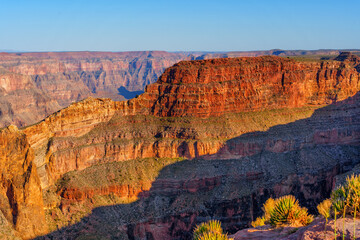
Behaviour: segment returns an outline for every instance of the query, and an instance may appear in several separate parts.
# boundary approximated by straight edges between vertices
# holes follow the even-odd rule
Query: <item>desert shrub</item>
[[[212,233],[208,232],[210,233],[205,233],[198,238],[196,239],[201,240],[227,240],[229,239],[226,234]]]
[[[255,228],[255,227],[262,226],[269,222],[271,214],[275,206],[275,201],[273,198],[269,198],[264,204],[262,208],[264,214],[262,217],[258,217],[256,220],[251,222],[251,226]]]
[[[293,226],[303,226],[307,225],[312,222],[313,216],[309,214],[306,208],[301,207],[295,197],[291,195],[287,195],[276,199],[269,198],[264,204],[262,208],[264,212],[263,216],[258,218],[250,224],[254,227],[261,226],[266,224],[270,224],[273,226],[279,226],[285,224],[290,224]]]
[[[265,225],[265,218],[263,217],[260,217],[256,218],[256,220],[251,222],[251,226],[255,228],[256,227]]]
[[[262,209],[264,212],[264,219],[265,221],[269,221],[271,217],[271,213],[272,213],[275,207],[275,200],[273,198],[269,198],[264,204],[262,208]]]
[[[347,177],[345,184],[334,190],[331,195],[331,201],[334,207],[337,211],[337,212],[342,214],[343,216],[348,215],[354,216],[358,210],[359,209],[360,199],[360,175],[357,176],[353,175],[351,177]]]
[[[352,175],[351,177],[347,177],[344,185],[337,188],[331,194],[331,201],[333,206],[335,223],[336,221],[337,214],[342,214],[342,217],[345,218],[347,214],[353,216],[354,220],[354,239],[355,237],[355,221],[357,212],[360,206],[360,175]],[[344,221],[343,224],[343,239],[344,237]]]
[[[215,220],[211,220],[209,221],[201,224],[196,227],[193,234],[193,239],[196,240],[228,240],[227,234],[224,234],[221,225],[220,221]]]
[[[275,202],[275,206],[271,214],[269,222],[272,226],[277,226],[285,224],[290,224],[296,226],[302,226],[307,225],[312,222],[313,216],[308,213],[306,208],[301,207],[295,197],[291,195],[287,195],[279,198]]]
[[[319,213],[320,214],[326,219],[328,219],[330,216],[330,212],[332,203],[330,199],[325,199],[324,201],[319,204],[318,203],[317,209]]]
[[[320,214],[324,217],[326,221],[325,220],[325,225],[324,230],[326,233],[326,229],[329,216],[330,218],[330,213],[332,204],[330,199],[326,199],[319,204],[318,203],[317,209],[319,213]]]

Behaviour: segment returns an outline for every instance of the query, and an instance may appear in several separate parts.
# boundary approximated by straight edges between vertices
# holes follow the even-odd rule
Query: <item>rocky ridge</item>
[[[91,96],[110,98],[117,101],[133,98],[142,93],[145,86],[156,81],[165,69],[182,60],[237,57],[270,55],[287,56],[303,56],[312,59],[318,59],[322,58],[331,59],[338,54],[339,50],[292,51],[275,49],[268,51],[213,53],[191,52],[183,52],[173,53],[158,51],[128,52],[50,52],[28,53],[0,53],[0,93],[3,93],[0,99],[0,127],[14,124],[20,127],[32,124],[60,109],[66,107],[70,104]],[[9,89],[9,81],[14,87]]]

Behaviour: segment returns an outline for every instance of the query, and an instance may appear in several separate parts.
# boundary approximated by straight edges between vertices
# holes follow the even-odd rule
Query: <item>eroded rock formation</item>
[[[5,220],[8,226],[13,226],[22,238],[27,239],[43,234],[47,232],[47,225],[45,221],[44,207],[40,182],[34,162],[34,154],[32,149],[28,143],[25,134],[19,131],[15,126],[12,125],[7,128],[0,131],[0,167],[1,171],[0,180],[0,205],[2,226]]]

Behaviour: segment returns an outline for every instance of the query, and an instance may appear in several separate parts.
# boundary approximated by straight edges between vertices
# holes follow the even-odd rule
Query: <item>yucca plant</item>
[[[262,208],[263,212],[264,212],[264,216],[263,217],[266,223],[267,222],[270,220],[270,219],[272,211],[273,212],[275,205],[275,201],[274,199],[270,197],[264,204]]]
[[[356,231],[355,226],[356,214],[359,207],[360,201],[360,175],[357,176],[353,175],[351,177],[347,177],[346,181],[346,185],[349,189],[349,194],[348,201],[351,208],[351,213],[353,213],[354,229],[354,234],[353,239],[356,239]]]
[[[341,186],[332,192],[331,197],[332,203],[334,207],[335,219],[338,212],[342,214],[344,219],[347,214],[353,215],[354,219],[354,239],[356,239],[355,222],[357,209],[359,209],[360,199],[360,175],[357,176],[353,175],[351,177],[347,177],[346,182],[343,186]],[[345,239],[344,226],[344,221],[342,226],[343,230],[343,239]],[[336,225],[336,219],[335,223]]]
[[[326,233],[327,222],[328,224],[328,218],[330,217],[330,213],[331,207],[332,204],[330,199],[326,199],[319,204],[318,203],[317,209],[320,215],[321,214],[325,219],[326,220],[324,229]]]
[[[198,240],[229,240],[229,237],[228,239],[227,234],[223,234],[207,232],[208,233],[205,233],[198,238]]]
[[[313,216],[308,213],[306,208],[302,208],[298,203],[295,197],[291,195],[287,195],[279,198],[275,202],[275,206],[271,214],[269,222],[273,226],[278,226],[284,224],[289,223],[293,225],[307,225],[312,222]]]
[[[195,228],[193,235],[193,239],[196,240],[228,240],[227,234],[224,234],[221,225],[220,221],[215,220],[211,220],[209,221],[201,224]]]

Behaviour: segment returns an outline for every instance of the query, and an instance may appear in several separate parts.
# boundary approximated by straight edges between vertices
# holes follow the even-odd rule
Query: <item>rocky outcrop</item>
[[[338,54],[340,50],[292,51],[275,49],[268,51],[213,53],[203,53],[199,52],[187,53],[173,53],[158,51],[130,52],[52,52],[26,53],[0,53],[0,89],[5,91],[0,98],[0,127],[12,124],[19,126],[24,126],[32,124],[60,109],[90,96],[109,98],[118,101],[132,98],[141,93],[146,85],[155,82],[165,69],[182,60],[204,59],[270,55],[285,56],[312,56],[315,60],[327,54],[329,60]],[[13,88],[9,89],[8,81],[12,82]],[[22,84],[25,78],[28,84]],[[227,87],[233,87],[230,83]]]
[[[8,221],[8,225],[13,226],[23,239],[28,239],[42,234],[47,231],[43,206],[42,191],[34,162],[34,153],[27,141],[25,134],[20,132],[15,126],[12,125],[7,128],[0,131],[0,167],[1,171],[0,182],[0,205],[1,215],[2,227],[4,221]]]
[[[236,240],[262,239],[277,240],[295,240],[299,239],[308,240],[330,240],[335,238],[335,234],[334,227],[335,225],[333,220],[330,220],[327,224],[327,229],[325,233],[324,229],[325,223],[325,219],[318,218],[313,221],[309,226],[299,228],[291,227],[286,227],[274,229],[269,226],[265,226],[256,228],[246,229],[240,231],[233,235],[229,236]],[[344,219],[338,219],[336,225],[337,238],[341,238],[343,235],[343,231],[346,239],[356,239],[356,237],[360,236],[360,222],[357,218],[354,223],[353,219],[346,218]],[[355,237],[354,234],[354,226],[355,228]],[[344,223],[344,230],[343,230],[343,221]]]
[[[260,57],[256,58],[215,59],[191,62],[181,62],[166,70],[156,83],[147,86],[145,93],[141,97],[147,106],[151,108],[153,114],[159,116],[190,116],[205,117],[229,113],[249,111],[259,111],[265,109],[289,107],[300,107],[308,105],[318,105],[327,104],[344,99],[355,94],[360,88],[359,72],[348,64],[336,61],[322,62],[298,62],[284,58],[276,57]]]

